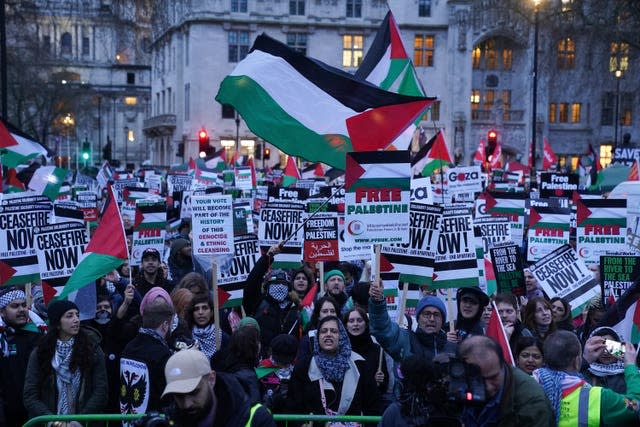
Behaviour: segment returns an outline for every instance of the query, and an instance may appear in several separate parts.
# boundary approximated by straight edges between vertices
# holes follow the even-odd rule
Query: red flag
[[[475,153],[474,158],[473,160],[479,162],[480,164],[484,164],[485,162],[486,150],[485,145],[486,143],[484,139],[481,139],[477,149]]]
[[[640,176],[638,159],[635,159],[633,163],[628,175],[627,180],[630,181],[640,181]]]
[[[256,174],[253,157],[250,157],[247,164],[250,168],[251,172],[252,186],[254,189],[257,185],[257,179]]]
[[[314,172],[314,176],[320,177],[324,177],[325,172],[324,171],[324,167],[323,169],[322,163],[317,163]]]
[[[507,337],[501,320],[498,314],[497,308],[494,302],[492,302],[492,310],[486,331],[486,335],[492,338],[500,345],[505,361],[515,367],[515,364]]]
[[[502,167],[502,160],[501,162],[502,153],[501,144],[498,142],[496,142],[496,147],[491,157],[490,155],[490,165],[491,169],[499,168]]]
[[[547,170],[558,162],[557,155],[553,151],[547,138],[544,138],[543,147],[543,170]]]
[[[0,121],[0,148],[5,148],[15,146],[19,144],[14,137],[6,127],[2,121]]]

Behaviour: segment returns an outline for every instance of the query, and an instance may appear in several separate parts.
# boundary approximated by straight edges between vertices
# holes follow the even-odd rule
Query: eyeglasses
[[[420,314],[420,316],[427,318],[435,318],[433,319],[441,318],[441,314],[440,312],[436,312],[422,311]]]

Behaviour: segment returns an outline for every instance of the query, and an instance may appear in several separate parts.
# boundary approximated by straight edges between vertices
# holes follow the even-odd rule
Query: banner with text
[[[64,286],[79,262],[89,241],[86,228],[83,223],[73,222],[66,222],[34,228],[35,244],[41,281],[53,287]]]
[[[495,275],[497,290],[498,293],[511,293],[517,296],[525,296],[525,287],[523,267],[519,247],[514,243],[510,241],[506,241],[493,244],[489,250],[493,266],[493,271]]]
[[[232,198],[230,195],[207,194],[206,195],[191,196],[192,221],[193,253],[197,255],[213,255],[230,254],[234,253],[233,238],[233,221]]]
[[[152,248],[156,249],[160,254],[164,254],[164,248],[166,229],[166,204],[165,200],[159,199],[142,199],[135,202],[136,209],[132,240],[131,257],[130,262],[132,266],[137,266],[141,265],[142,255],[145,249]]]
[[[228,256],[222,256],[218,259],[225,262],[218,262],[218,285],[231,295],[223,307],[239,306],[242,300],[244,283],[260,256],[260,249],[258,243],[258,237],[252,234],[234,236],[234,252],[232,257]]]
[[[579,257],[587,264],[598,264],[601,255],[613,255],[632,254],[638,252],[628,245],[626,238],[627,232],[626,199],[582,199],[576,202],[577,208],[576,248]]]
[[[600,256],[600,272],[602,291],[605,305],[609,306],[616,302],[621,295],[628,289],[632,287],[635,282],[640,276],[640,256]]]
[[[531,207],[529,213],[529,225],[527,243],[527,260],[532,262],[536,261],[557,248],[565,244],[569,244],[570,234],[570,208],[548,207]]]

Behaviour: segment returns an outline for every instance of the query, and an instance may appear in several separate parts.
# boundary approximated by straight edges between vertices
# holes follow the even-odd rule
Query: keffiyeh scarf
[[[562,371],[557,371],[546,368],[541,368],[534,371],[533,374],[534,379],[542,386],[550,402],[555,415],[556,425],[559,421],[562,390],[571,388],[580,384],[590,387],[583,379],[573,374]]]
[[[620,361],[617,361],[611,364],[591,363],[588,369],[592,374],[598,377],[604,377],[611,376],[623,373],[625,368],[624,362]]]
[[[80,381],[81,375],[79,369],[72,373],[69,368],[72,355],[75,338],[72,338],[67,341],[57,340],[55,353],[52,362],[52,367],[56,373],[57,381],[58,398],[57,409],[57,414],[69,414],[75,412],[74,407],[78,391],[80,387]]]
[[[200,350],[210,359],[216,352],[216,331],[215,324],[212,323],[203,328],[196,326],[192,327],[192,332],[193,336],[197,341],[199,345]]]
[[[349,363],[351,356],[352,348],[346,331],[341,322],[338,325],[340,331],[339,336],[338,351],[334,354],[329,354],[320,349],[319,344],[319,339],[314,340],[314,358],[319,369],[325,379],[331,382],[339,382],[343,380],[346,372],[349,368]]]
[[[169,347],[167,342],[165,338],[160,335],[155,329],[141,327],[139,330],[140,333],[150,336],[156,339],[161,342],[164,346]]]

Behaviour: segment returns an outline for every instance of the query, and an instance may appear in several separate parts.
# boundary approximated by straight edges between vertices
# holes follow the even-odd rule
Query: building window
[[[189,64],[189,47],[190,43],[189,38],[189,34],[188,32],[184,34],[184,52],[185,62],[185,66],[188,66]]]
[[[605,126],[609,126],[613,125],[614,121],[615,96],[616,97],[615,93],[608,92],[603,95],[602,101],[601,120],[601,125]]]
[[[362,61],[363,55],[363,36],[361,35],[347,34],[343,36],[343,59],[342,63],[343,67],[358,67]]]
[[[167,88],[167,106],[168,110],[167,111],[168,113],[172,113],[174,111],[174,107],[173,102],[174,98],[172,94],[172,88]]]
[[[473,69],[480,69],[481,59],[481,50],[479,46],[476,46],[472,51],[472,65]]]
[[[548,117],[549,123],[556,123],[557,111],[557,104],[555,103],[551,103],[549,104]]]
[[[346,17],[351,18],[360,18],[362,15],[362,0],[347,0],[346,3]]]
[[[612,161],[613,147],[611,144],[602,144],[600,147],[600,153],[599,157],[600,159],[600,163],[603,167],[607,167],[611,162]]]
[[[89,37],[85,36],[83,36],[82,39],[82,55],[86,56],[90,55],[90,41]]]
[[[235,119],[235,110],[233,106],[227,104],[223,104],[222,107],[222,118],[225,119]]]
[[[307,33],[287,33],[287,45],[291,48],[300,53],[306,56],[307,42]]]
[[[128,106],[133,106],[137,105],[137,97],[133,96],[128,96],[124,97],[124,104]]]
[[[616,70],[625,71],[628,69],[629,61],[629,44],[622,42],[612,42],[610,49],[610,55],[609,70],[614,73]]]
[[[485,110],[489,110],[492,108],[495,101],[495,91],[493,90],[487,90],[484,92],[483,101],[483,107]]]
[[[572,103],[571,106],[571,123],[580,123],[581,121],[581,103]]]
[[[42,39],[42,47],[45,53],[49,54],[50,52],[51,54],[51,37],[47,35],[44,35]]]
[[[186,83],[184,86],[184,120],[189,122],[190,118],[190,83]]]
[[[418,0],[418,16],[421,17],[430,17],[431,15],[431,5],[432,1],[430,0]]]
[[[503,108],[503,120],[506,121],[511,121],[511,90],[503,90],[501,93],[501,97]]]
[[[292,15],[298,15],[302,16],[305,15],[305,0],[290,0],[289,3],[289,14]]]
[[[504,48],[502,51],[502,59],[503,63],[502,65],[504,70],[510,70],[512,69],[513,59],[513,50],[510,48]]]
[[[439,100],[432,103],[427,112],[425,112],[421,118],[421,121],[436,121],[440,120],[440,102]]]
[[[239,62],[247,56],[249,49],[249,31],[230,31],[228,36],[229,42],[229,47],[228,58],[229,62]]]
[[[573,69],[575,66],[575,42],[570,38],[565,38],[558,41],[557,46],[557,69]]]
[[[472,119],[476,120],[480,117],[478,117],[478,113],[480,102],[480,90],[476,89],[472,89],[471,94],[471,100],[470,98],[472,114]]]
[[[622,93],[620,101],[620,125],[625,126],[632,126],[633,99],[633,93]]]
[[[127,84],[131,85],[135,84],[135,73],[131,72],[129,73],[127,73]]]
[[[434,67],[434,61],[435,43],[433,35],[428,35],[416,34],[414,38],[414,66],[430,67]]]
[[[561,123],[568,123],[569,105],[568,103],[560,103],[558,104],[559,108],[559,117],[558,122]]]
[[[490,39],[485,42],[484,47],[485,65],[485,69],[489,69],[491,70],[496,69],[497,65],[497,59],[496,61],[497,55],[496,48],[494,39]]]
[[[61,49],[61,53],[65,55],[70,55],[72,51],[72,37],[70,33],[66,32],[62,34],[60,43]]]
[[[247,5],[248,1],[246,0],[231,0],[231,12],[237,12],[246,13],[247,11]]]

